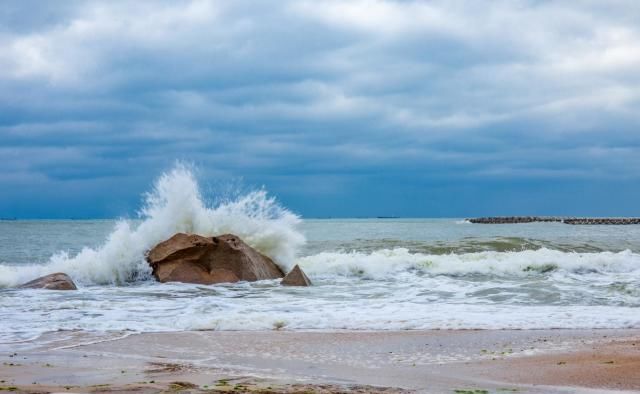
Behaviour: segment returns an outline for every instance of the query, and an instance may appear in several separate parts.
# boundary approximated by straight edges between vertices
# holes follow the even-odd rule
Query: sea
[[[503,224],[472,224],[461,218],[425,219],[313,219],[296,216],[263,189],[224,198],[204,195],[192,170],[182,165],[160,175],[136,217],[110,220],[0,220],[0,344],[27,342],[52,332],[131,333],[196,330],[380,330],[467,329],[640,328],[640,226],[592,226],[555,223]],[[155,282],[145,258],[146,251],[178,231],[211,236],[231,232],[276,261],[285,272],[298,263],[314,284],[310,287],[282,287],[277,280],[211,285]],[[44,274],[66,272],[78,284],[78,291],[23,290],[14,287]]]

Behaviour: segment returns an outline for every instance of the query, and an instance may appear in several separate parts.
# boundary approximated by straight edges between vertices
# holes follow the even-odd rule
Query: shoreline
[[[216,392],[375,392],[398,393],[408,392],[449,393],[477,390],[489,392],[573,393],[638,391],[640,385],[640,329],[554,329],[550,330],[439,330],[393,331],[195,331],[130,334],[125,332],[100,334],[84,331],[50,333],[37,341],[1,345],[0,391],[29,392],[159,392],[163,391]]]

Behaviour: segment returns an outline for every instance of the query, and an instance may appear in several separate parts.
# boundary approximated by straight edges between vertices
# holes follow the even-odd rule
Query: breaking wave
[[[432,254],[414,253],[405,248],[377,250],[369,253],[357,252],[324,252],[302,258],[298,261],[306,273],[313,277],[342,276],[354,276],[373,279],[390,279],[401,273],[411,271],[418,274],[437,275],[472,275],[479,274],[495,276],[521,276],[543,274],[558,271],[576,274],[598,273],[607,274],[629,274],[640,278],[640,254],[629,251],[587,253],[567,252],[543,248],[535,250],[512,251],[506,252],[488,251],[469,253]]]
[[[59,271],[68,273],[79,284],[123,284],[150,279],[150,268],[144,258],[145,252],[158,243],[178,232],[194,233],[209,236],[231,233],[238,235],[254,248],[271,257],[287,272],[297,262],[313,280],[333,277],[392,280],[400,276],[477,275],[522,277],[540,275],[563,275],[602,274],[613,281],[640,280],[640,253],[636,248],[624,250],[629,245],[625,244],[615,250],[606,250],[594,243],[574,242],[570,244],[519,237],[465,238],[447,243],[404,240],[400,239],[359,239],[334,243],[324,240],[304,253],[305,238],[299,230],[300,218],[281,206],[263,190],[256,190],[216,204],[206,204],[192,170],[187,165],[179,164],[157,179],[152,190],[146,194],[139,220],[120,220],[99,248],[86,247],[76,254],[61,252],[54,255],[44,264],[20,265],[0,265],[0,287],[14,286],[39,276]]]
[[[56,253],[47,264],[41,265],[16,266],[0,265],[0,286],[16,285],[42,275],[60,271],[68,273],[75,281],[86,284],[118,284],[150,278],[150,269],[144,258],[145,252],[159,242],[168,238],[177,232],[195,233],[208,236],[230,233],[238,235],[250,245],[272,258],[286,271],[291,267],[298,248],[305,243],[305,237],[296,229],[300,221],[298,216],[277,204],[274,198],[269,196],[265,190],[257,190],[214,206],[207,206],[202,197],[197,180],[189,167],[178,163],[173,169],[161,175],[157,180],[152,191],[145,195],[145,203],[140,213],[142,221],[138,223],[126,220],[119,221],[102,246],[94,249],[86,246],[78,255],[71,256],[65,252]]]

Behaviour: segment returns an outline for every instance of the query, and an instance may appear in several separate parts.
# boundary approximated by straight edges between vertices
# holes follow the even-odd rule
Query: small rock
[[[293,269],[285,276],[281,282],[282,285],[287,286],[311,286],[311,282],[304,272],[300,269],[299,265],[295,265]]]
[[[67,274],[63,273],[56,273],[44,276],[23,284],[19,286],[19,288],[30,289],[65,290],[77,290],[76,286],[72,280]]]

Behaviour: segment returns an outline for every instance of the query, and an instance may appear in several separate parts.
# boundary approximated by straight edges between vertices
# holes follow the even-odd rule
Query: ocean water
[[[640,226],[573,226],[560,223],[540,223],[505,225],[474,225],[458,219],[302,219],[281,206],[262,189],[226,200],[200,194],[198,182],[188,168],[179,166],[159,178],[135,220],[59,220],[0,221],[0,343],[13,343],[38,337],[50,331],[127,332],[206,330],[430,329],[573,328],[640,328]],[[156,284],[144,259],[144,251],[178,231],[212,235],[234,232],[256,248],[275,259],[285,271],[299,263],[315,285],[308,288],[281,287],[277,280],[205,286],[179,283]],[[62,271],[68,273],[80,287],[78,291],[19,290],[11,287],[45,274]]]

